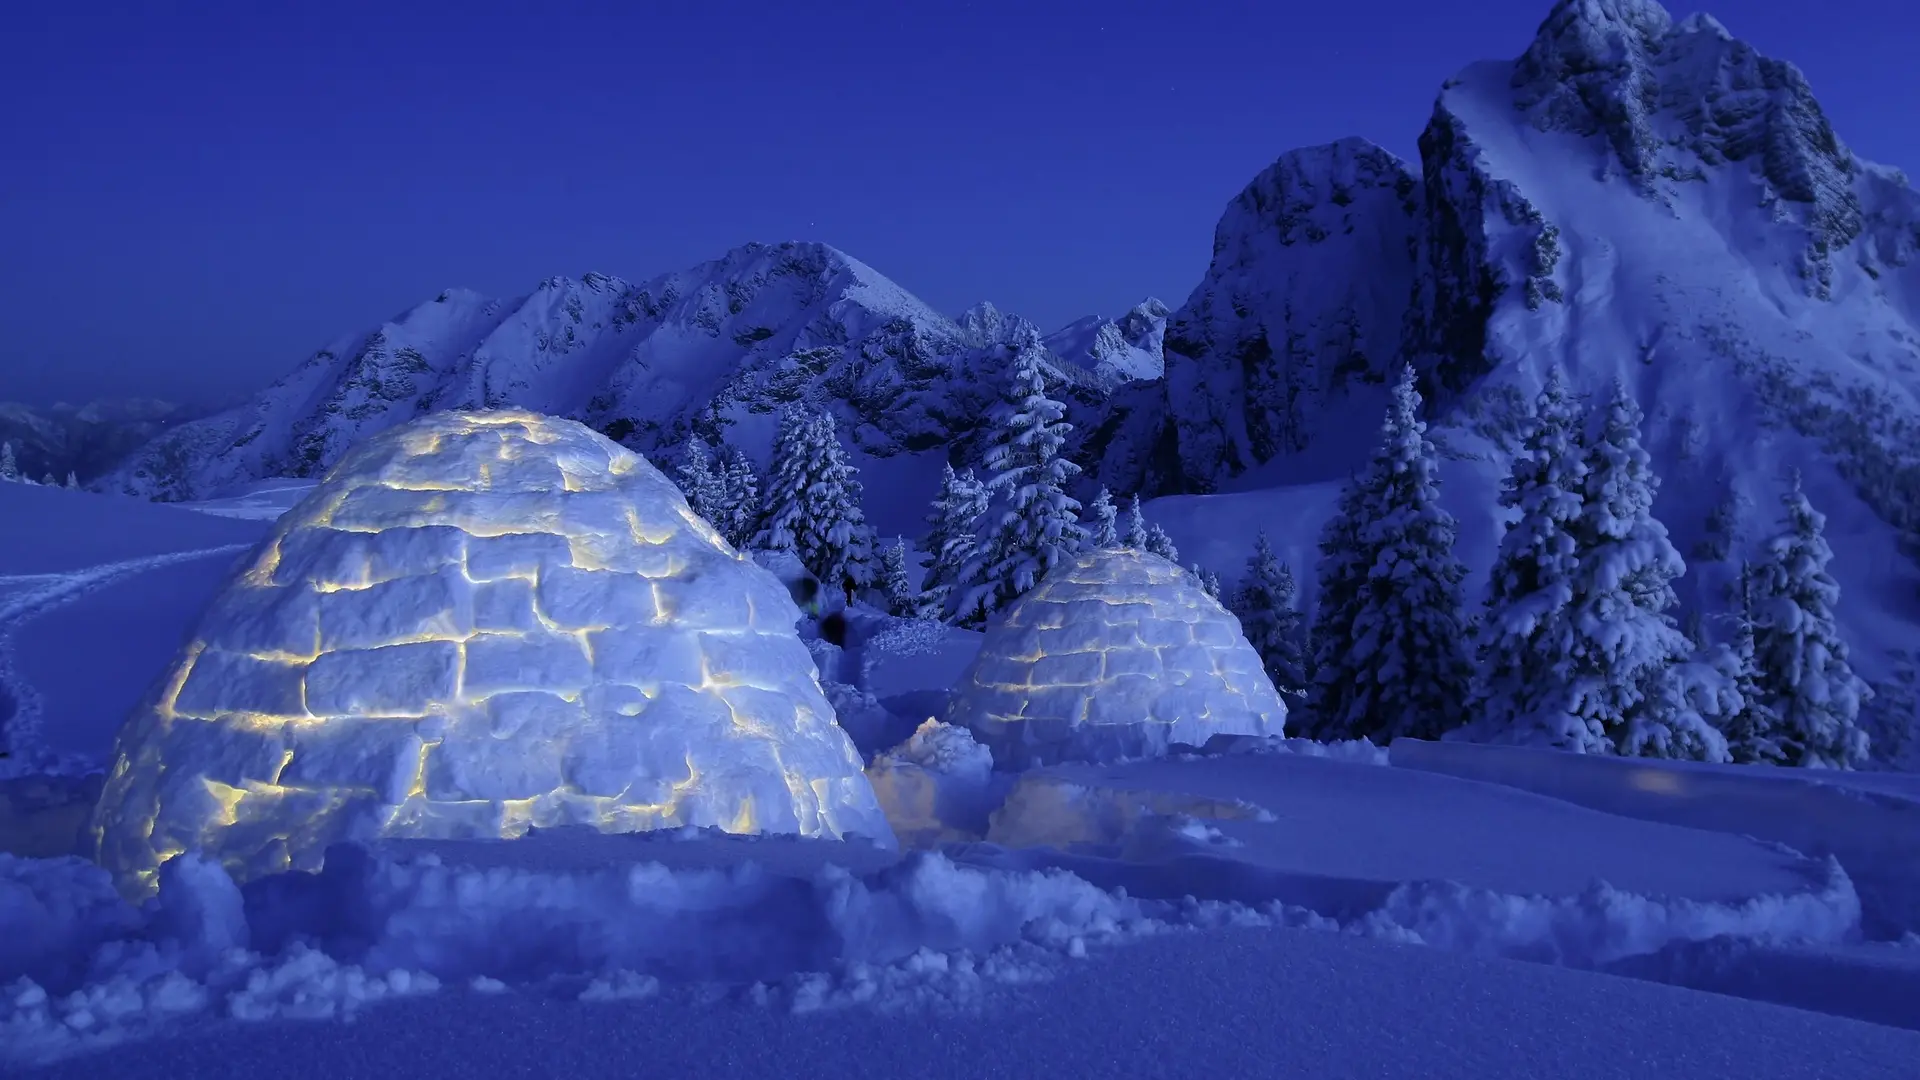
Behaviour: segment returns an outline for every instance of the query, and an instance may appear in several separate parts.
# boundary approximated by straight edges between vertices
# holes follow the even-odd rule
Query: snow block
[[[1871,937],[1891,939],[1920,929],[1920,800],[1871,786],[1858,774],[1761,766],[1718,765],[1590,755],[1527,747],[1398,739],[1389,746],[1389,764],[1525,790],[1619,816],[1750,837],[1784,845],[1807,855],[1836,857],[1861,897],[1863,931]]]
[[[93,820],[100,860],[129,900],[151,896],[163,863],[199,850],[241,881],[260,874],[317,867],[331,843],[383,837],[517,837],[529,828],[584,823],[610,832],[686,825],[894,841],[856,752],[821,690],[811,656],[795,632],[800,613],[777,578],[734,550],[690,512],[675,485],[643,459],[576,423],[522,412],[434,414],[358,445],[278,525],[207,612],[170,672],[124,727]]]
[[[1187,572],[1154,555],[1128,549],[1091,552],[1055,569],[987,631],[978,657],[962,679],[947,719],[970,729],[1002,768],[1021,768],[1064,761],[1103,761],[1165,753],[1170,744],[1202,745],[1214,734],[1282,734],[1287,710],[1235,620]]]

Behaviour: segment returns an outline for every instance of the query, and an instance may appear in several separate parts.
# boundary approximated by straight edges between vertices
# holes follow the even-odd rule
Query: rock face
[[[1379,388],[1403,362],[1415,363],[1435,421],[1477,427],[1535,388],[1547,366],[1560,364],[1583,392],[1623,376],[1647,403],[1659,398],[1702,425],[1728,387],[1676,388],[1673,382],[1734,383],[1731,377],[1695,378],[1700,368],[1737,366],[1763,397],[1812,395],[1816,408],[1843,408],[1849,394],[1882,395],[1885,375],[1909,376],[1893,397],[1909,398],[1920,357],[1915,253],[1920,253],[1920,200],[1898,172],[1860,160],[1839,139],[1797,67],[1761,54],[1707,15],[1676,21],[1654,0],[1559,0],[1518,59],[1469,65],[1443,87],[1411,165],[1358,138],[1289,152],[1249,184],[1221,215],[1208,274],[1167,323],[1164,380],[1151,395],[1124,389],[1078,445],[1094,478],[1119,491],[1211,493],[1256,469],[1294,481],[1338,478],[1361,457],[1380,402]]]
[[[1163,753],[1170,743],[1203,744],[1213,734],[1280,734],[1287,716],[1285,706],[1235,620],[1184,571],[1157,556],[1129,549],[1094,551],[1055,569],[987,632],[978,658],[960,683],[948,721],[969,727],[1003,769],[1066,761],[1101,761]]]
[[[216,855],[240,878],[317,865],[327,844],[346,837],[515,837],[531,826],[587,824],[612,833],[689,825],[831,837],[854,833],[892,842],[860,761],[824,699],[784,586],[726,544],[647,461],[576,423],[522,412],[441,413],[386,432],[349,452],[307,499],[291,510],[210,610],[151,701],[127,723],[94,822],[100,857],[130,896],[150,892],[159,864],[187,849]]]

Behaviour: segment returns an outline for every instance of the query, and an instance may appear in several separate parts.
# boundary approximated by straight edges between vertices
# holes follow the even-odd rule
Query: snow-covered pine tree
[[[1678,602],[1671,583],[1685,572],[1685,564],[1652,511],[1658,484],[1649,455],[1640,443],[1642,412],[1623,383],[1615,381],[1590,444],[1584,447],[1585,474],[1580,514],[1571,526],[1578,563],[1569,611],[1572,640],[1572,718],[1574,725],[1603,732],[1620,755],[1727,761],[1724,739],[1689,703],[1689,694],[1665,683],[1682,675],[1676,666],[1692,662],[1692,644],[1667,612]]]
[[[751,458],[740,448],[731,444],[723,444],[716,461],[715,470],[721,501],[717,511],[722,519],[713,523],[735,547],[743,546],[751,540],[758,521],[760,509],[760,480],[758,471]]]
[[[1196,563],[1190,566],[1189,570],[1196,578],[1203,592],[1217,601],[1221,596],[1221,584],[1218,575]]]
[[[1739,698],[1738,706],[1725,721],[1722,730],[1728,744],[1731,760],[1740,764],[1778,764],[1786,758],[1778,743],[1779,718],[1762,687],[1755,648],[1754,599],[1752,585],[1753,567],[1744,561],[1735,588],[1734,632],[1730,650],[1734,664],[1734,689]]]
[[[987,483],[998,517],[990,510],[987,529],[963,571],[962,584],[952,593],[950,613],[964,625],[977,626],[1031,589],[1050,569],[1083,548],[1087,537],[1077,518],[1082,506],[1066,493],[1065,486],[1081,470],[1060,454],[1072,426],[1064,421],[1065,407],[1048,396],[1041,352],[1029,348],[1016,356],[982,463],[991,476]]]
[[[1148,550],[1149,532],[1144,516],[1140,497],[1136,495],[1130,500],[1127,529],[1122,540],[1123,547],[1136,550]]]
[[[1246,576],[1229,597],[1227,608],[1238,618],[1244,635],[1262,659],[1264,668],[1278,690],[1292,701],[1305,696],[1307,688],[1305,627],[1296,605],[1296,584],[1289,567],[1278,559],[1264,530],[1257,535],[1254,551],[1249,559]]]
[[[1103,485],[1088,508],[1088,546],[1093,549],[1105,549],[1119,546],[1119,538],[1116,525],[1118,511],[1107,488]]]
[[[0,481],[18,481],[22,479],[17,463],[12,442],[0,442]]]
[[[988,509],[989,499],[987,490],[970,469],[957,473],[950,464],[944,466],[940,488],[926,521],[931,527],[923,542],[930,558],[921,588],[922,616],[938,618],[946,609],[948,599],[977,543],[978,523]]]
[[[722,494],[708,448],[698,436],[688,438],[678,469],[678,485],[693,512],[713,526],[724,535]]]
[[[883,548],[881,562],[881,583],[890,615],[906,618],[916,617],[919,613],[917,596],[910,581],[908,570],[908,553],[903,539]]]
[[[1169,536],[1157,522],[1148,527],[1145,548],[1147,552],[1177,564],[1179,560],[1178,550]]]
[[[1825,517],[1810,506],[1796,471],[1782,500],[1786,529],[1767,544],[1765,558],[1755,567],[1751,580],[1757,677],[1761,696],[1778,715],[1777,742],[1784,765],[1853,769],[1868,758],[1868,736],[1856,725],[1860,707],[1873,693],[1850,669],[1848,647],[1838,634],[1834,614],[1840,595],[1839,585],[1826,569],[1833,555],[1823,535]]]
[[[77,479],[77,475],[74,471],[70,471],[67,476],[64,486],[69,489],[78,490],[80,485]]]
[[[1579,418],[1559,368],[1553,368],[1526,424],[1526,434],[1499,497],[1501,506],[1519,515],[1506,527],[1490,574],[1489,595],[1479,643],[1479,668],[1470,700],[1468,736],[1485,741],[1541,744],[1584,752],[1606,753],[1613,747],[1606,731],[1574,714],[1572,691],[1574,672],[1572,613],[1579,567],[1575,530],[1581,514],[1587,469],[1577,438]]]
[[[1145,551],[1177,564],[1179,560],[1178,550],[1169,536],[1157,523],[1150,525],[1145,519],[1140,497],[1136,494],[1129,503],[1127,528],[1120,544],[1127,548]]]
[[[794,551],[804,566],[828,588],[858,589],[873,583],[872,538],[860,504],[862,488],[838,440],[832,414],[795,404],[783,412],[767,483],[767,519],[755,541],[760,547]]]
[[[1460,586],[1466,572],[1454,554],[1457,523],[1439,504],[1436,451],[1419,416],[1420,399],[1411,366],[1395,385],[1382,428],[1382,440],[1365,472],[1343,490],[1339,512],[1322,535],[1321,597],[1315,625],[1316,655],[1309,710],[1314,737],[1325,739],[1362,738],[1383,741],[1402,736],[1433,738],[1457,724],[1471,674],[1464,648],[1464,620]]]

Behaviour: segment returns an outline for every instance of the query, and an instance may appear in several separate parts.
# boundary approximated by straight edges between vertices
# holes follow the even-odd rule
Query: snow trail
[[[124,560],[71,571],[0,576],[0,753],[0,778],[32,772],[61,772],[77,763],[60,760],[39,741],[43,702],[38,691],[20,676],[14,661],[13,642],[19,628],[37,617],[130,576],[184,562],[213,557],[235,555],[253,547],[251,543],[238,543]]]

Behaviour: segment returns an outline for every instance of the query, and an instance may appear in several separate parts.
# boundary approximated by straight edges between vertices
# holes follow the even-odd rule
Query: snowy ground
[[[85,781],[43,775],[49,762],[74,775],[102,762],[116,723],[159,670],[238,551],[265,531],[274,496],[246,492],[208,512],[0,485],[0,677],[18,750],[1,793],[0,890],[0,1066],[46,1076],[255,1076],[264,1062],[320,1075],[769,1075],[839,1071],[870,1075],[1609,1077],[1911,1077],[1920,1044],[1920,786],[1902,777],[1783,776],[1754,770],[1599,761],[1531,751],[1402,743],[1393,750],[1250,743],[1174,760],[984,776],[960,745],[903,754],[873,773],[909,849],[692,833],[615,837],[548,832],[510,843],[391,842],[369,852],[338,850],[322,875],[267,879],[238,890],[216,869],[177,859],[155,906],[128,909],[89,863],[50,856],[77,845]],[[936,710],[978,636],[901,625],[871,642],[875,719],[907,731]]]

